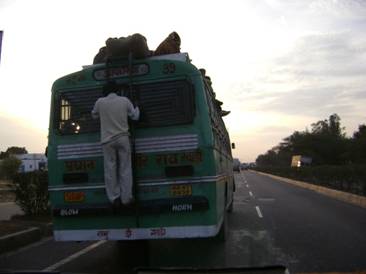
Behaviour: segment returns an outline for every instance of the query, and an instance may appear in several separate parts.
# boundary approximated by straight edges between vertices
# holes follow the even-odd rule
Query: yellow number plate
[[[191,196],[192,194],[192,186],[190,185],[173,185],[175,186],[171,186],[170,190],[171,196]]]
[[[65,202],[80,202],[84,201],[85,195],[85,193],[83,192],[65,192],[64,194],[64,198]]]

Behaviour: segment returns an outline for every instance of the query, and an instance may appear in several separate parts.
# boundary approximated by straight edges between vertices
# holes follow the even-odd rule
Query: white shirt
[[[101,143],[107,143],[117,136],[128,135],[128,116],[133,120],[138,120],[139,118],[140,112],[138,107],[134,108],[132,104],[128,98],[116,95],[115,93],[111,93],[107,96],[97,100],[92,111],[93,118],[97,118],[100,117],[101,129]]]

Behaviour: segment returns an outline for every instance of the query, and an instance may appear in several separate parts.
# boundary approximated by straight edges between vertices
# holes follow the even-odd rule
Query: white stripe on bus
[[[198,148],[198,134],[188,134],[184,135],[179,135],[159,137],[143,138],[136,138],[136,152],[141,153],[158,152],[173,151],[192,150]],[[57,145],[57,158],[60,160],[93,157],[103,156],[101,145],[98,141],[97,143],[86,143],[62,145]]]

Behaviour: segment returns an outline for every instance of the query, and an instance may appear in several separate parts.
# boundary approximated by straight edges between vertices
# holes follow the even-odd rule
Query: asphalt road
[[[18,205],[15,204],[15,202],[1,202],[0,205],[0,220],[8,220],[14,215],[22,215],[23,213],[23,212]]]
[[[50,238],[17,251],[0,256],[0,270],[55,270],[63,272],[84,273],[129,273],[134,266],[167,267],[173,266],[184,267],[227,267],[244,266],[287,265],[292,273],[305,272],[353,272],[366,270],[366,210],[332,199],[305,189],[298,188],[252,172],[236,173],[237,190],[235,194],[234,211],[228,215],[229,226],[228,237],[225,243],[208,239],[182,240],[163,240],[125,244],[121,245],[115,242],[95,242],[79,243],[55,242]],[[150,253],[148,260],[143,260],[145,254]]]

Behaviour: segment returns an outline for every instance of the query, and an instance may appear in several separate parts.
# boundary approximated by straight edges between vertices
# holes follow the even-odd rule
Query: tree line
[[[345,128],[341,126],[341,118],[336,114],[331,114],[328,119],[322,120],[311,124],[311,130],[296,131],[291,135],[283,139],[281,143],[269,150],[264,154],[259,155],[256,160],[256,164],[263,167],[270,166],[274,167],[279,166],[290,166],[293,155],[300,155],[307,156],[312,158],[312,165],[316,166],[323,165],[335,165],[362,164],[366,164],[366,124],[359,125],[358,130],[354,132],[351,137],[347,137],[345,133]]]

